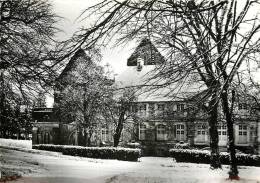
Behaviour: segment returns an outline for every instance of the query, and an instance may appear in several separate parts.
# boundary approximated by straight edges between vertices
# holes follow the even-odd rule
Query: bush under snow
[[[62,152],[63,150],[64,145],[59,145],[45,144],[39,144],[37,145],[33,145],[33,149],[43,150],[47,151],[58,152]]]
[[[116,147],[87,147],[77,146],[59,145],[55,145],[42,144],[38,145],[34,145],[33,148],[35,149],[51,151],[61,152],[65,155],[79,156],[84,157],[92,158],[105,159],[114,159],[128,161],[137,161],[139,157],[140,159],[141,154],[141,150],[139,149],[124,148]]]
[[[205,150],[177,149],[170,149],[170,156],[174,158],[177,162],[181,162],[200,163],[210,163],[210,151]],[[243,154],[236,154],[237,160],[238,165],[251,166],[260,166],[260,157],[259,155]],[[221,152],[220,155],[220,160],[222,164],[229,164],[229,154],[225,152]]]

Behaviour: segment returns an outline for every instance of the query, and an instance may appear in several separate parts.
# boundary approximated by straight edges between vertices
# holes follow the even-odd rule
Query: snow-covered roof
[[[165,82],[164,79],[158,80],[158,78],[152,79],[149,78],[153,77],[158,71],[158,64],[164,64],[161,62],[154,62],[157,64],[144,64],[144,60],[140,57],[136,60],[140,59],[143,61],[138,65],[132,65],[127,67],[122,73],[115,77],[115,82],[118,88],[130,88],[137,89],[136,95],[139,102],[145,102],[168,101],[176,101],[183,100],[189,98],[198,93],[199,89],[198,84],[194,83],[184,84],[180,86],[175,83],[170,85],[156,88],[155,84],[161,84]],[[139,46],[143,44],[142,43],[142,41],[133,54],[138,55],[137,50],[144,50]],[[152,45],[156,49],[158,53],[156,53],[161,55],[156,48]],[[145,48],[149,48],[145,44]],[[131,54],[130,58],[133,56]],[[129,63],[129,58],[128,61]]]

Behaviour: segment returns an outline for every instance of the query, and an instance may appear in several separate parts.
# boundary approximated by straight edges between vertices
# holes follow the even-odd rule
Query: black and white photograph
[[[0,0],[0,182],[7,183],[260,183],[260,0]]]

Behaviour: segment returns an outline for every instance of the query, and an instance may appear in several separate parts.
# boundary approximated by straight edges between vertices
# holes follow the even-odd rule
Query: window
[[[180,124],[176,125],[176,139],[180,141],[181,141],[185,140],[185,126],[183,124]]]
[[[132,104],[134,105],[131,105],[131,112],[135,113],[138,112],[138,108],[136,104]]]
[[[157,127],[157,140],[166,140],[166,134],[167,136],[166,131],[165,125],[159,124]]]
[[[238,136],[239,134],[238,141],[238,142],[244,144],[242,143],[247,143],[247,136],[248,134],[247,129],[247,125],[241,124],[239,126]]]
[[[145,140],[146,126],[147,125],[141,124],[140,123],[139,134],[139,140]]]
[[[184,104],[177,104],[177,111],[184,111]]]
[[[145,115],[146,113],[146,104],[141,104],[139,107],[139,111],[140,115]]]
[[[245,103],[239,103],[238,108],[240,110],[244,110],[248,109],[248,105]]]
[[[165,109],[165,104],[158,104],[158,110],[160,111],[164,111]]]
[[[255,127],[253,126],[251,126],[250,129],[250,142],[255,142],[257,137],[257,131]]]
[[[104,142],[108,141],[109,140],[108,137],[108,129],[107,128],[103,128],[101,131],[101,141]]]
[[[218,127],[219,142],[220,141],[227,141],[227,126],[223,124],[219,124]]]
[[[154,111],[155,113],[154,108],[154,103],[149,103],[149,113],[150,115],[154,115]]]
[[[197,132],[196,141],[199,142],[206,142],[207,138],[207,129],[206,125],[202,124],[198,124],[197,127]]]
[[[45,116],[44,114],[43,121],[47,121],[45,122],[49,121],[50,117],[49,119],[49,115],[46,114]]]

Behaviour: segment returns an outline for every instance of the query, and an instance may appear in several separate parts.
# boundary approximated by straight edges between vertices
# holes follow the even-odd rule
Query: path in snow
[[[62,155],[59,153],[52,153],[41,151],[35,151],[34,153],[30,153],[4,149],[0,148],[1,158],[1,168],[15,170],[23,174],[23,178],[14,182],[19,183],[72,183],[100,182],[113,183],[125,182],[150,183],[195,183],[199,182],[208,183],[231,182],[226,179],[228,170],[228,166],[224,166],[223,170],[213,171],[209,169],[209,165],[204,164],[178,163],[174,162],[172,158],[146,157],[141,158],[139,162],[131,162],[112,160],[106,160],[86,158],[68,156]],[[254,183],[260,183],[260,167],[239,167],[240,175],[242,179],[239,183],[247,182]]]

